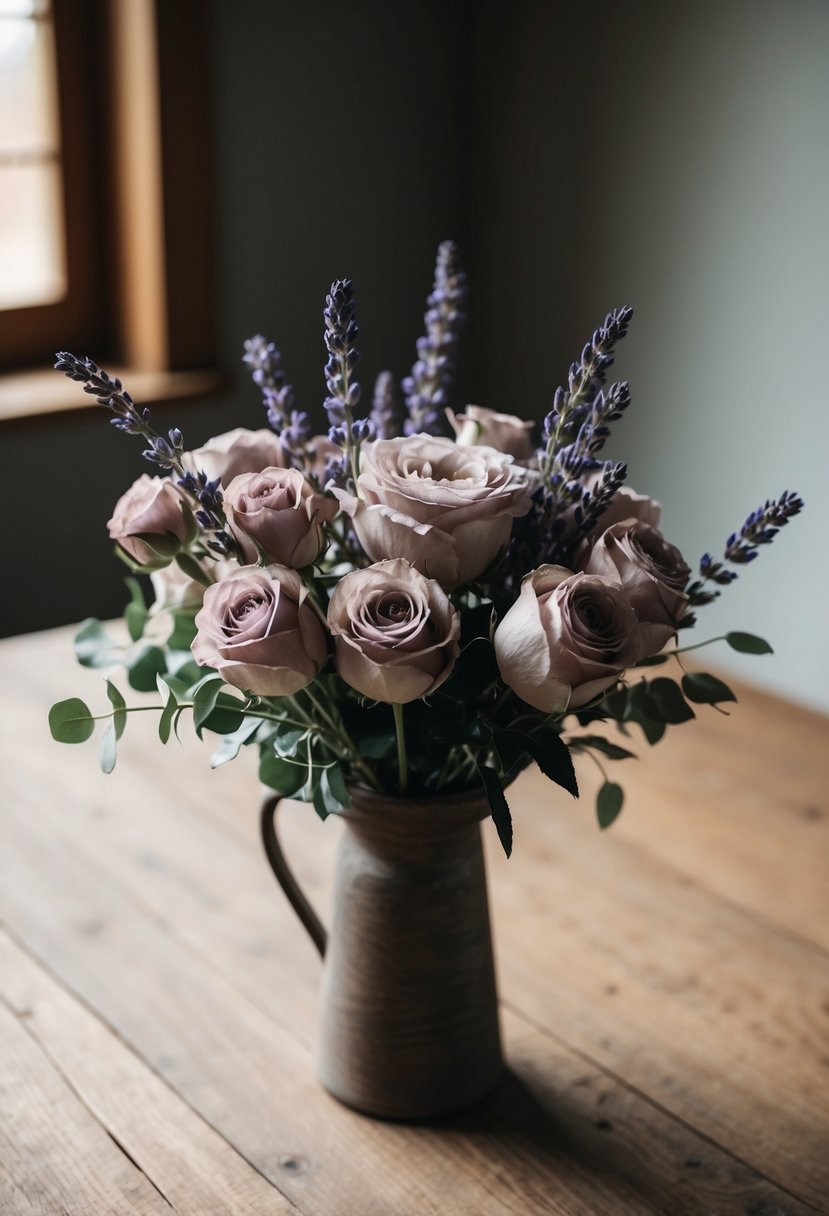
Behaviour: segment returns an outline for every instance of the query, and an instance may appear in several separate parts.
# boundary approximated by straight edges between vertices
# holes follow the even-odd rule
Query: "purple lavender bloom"
[[[399,421],[400,413],[394,376],[390,371],[382,371],[376,379],[370,416],[374,425],[376,438],[387,439],[397,436],[399,432]]]
[[[762,506],[751,512],[739,531],[731,534],[726,541],[723,560],[735,565],[746,565],[757,558],[759,546],[771,543],[780,530],[803,509],[803,501],[796,493],[784,491],[778,500],[767,500]],[[700,606],[711,602],[720,595],[720,591],[704,586],[710,582],[722,587],[734,581],[738,576],[736,571],[728,570],[723,564],[705,552],[699,562],[699,578],[686,588],[692,606]]]
[[[360,384],[351,377],[360,357],[355,344],[359,331],[356,321],[354,292],[351,280],[335,280],[326,299],[324,314],[324,341],[329,355],[325,368],[325,376],[328,393],[324,403],[329,423],[329,439],[343,448],[344,460],[335,477],[336,484],[346,486],[349,479],[356,483],[359,465],[359,447],[361,442],[371,434],[371,424],[366,420],[355,421],[354,412],[360,401]]]
[[[410,375],[402,383],[408,416],[404,424],[404,434],[418,433],[445,434],[448,430],[444,411],[449,402],[449,394],[456,372],[456,352],[461,328],[466,318],[464,310],[467,296],[467,277],[460,265],[458,247],[453,241],[445,241],[438,247],[433,289],[427,300],[425,319],[426,334],[416,342],[417,357]]]

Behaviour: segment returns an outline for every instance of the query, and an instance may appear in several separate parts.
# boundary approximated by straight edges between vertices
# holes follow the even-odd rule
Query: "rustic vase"
[[[322,1007],[318,1038],[317,1071],[322,1084],[340,1101],[368,1115],[405,1120],[422,1119],[458,1111],[487,1095],[503,1071],[492,948],[480,824],[490,810],[478,793],[432,798],[396,798],[354,788],[337,857],[331,930],[327,933],[295,881],[279,844],[274,819],[279,797],[268,797],[262,808],[263,841],[272,870],[324,959]]]

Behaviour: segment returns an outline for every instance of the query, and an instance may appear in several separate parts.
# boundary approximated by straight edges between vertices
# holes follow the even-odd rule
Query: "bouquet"
[[[107,526],[118,556],[129,568],[128,645],[116,645],[96,618],[85,621],[76,637],[77,657],[87,667],[123,666],[132,689],[158,692],[158,735],[165,745],[188,713],[196,732],[222,736],[211,761],[214,767],[255,746],[262,783],[281,794],[311,802],[320,817],[346,810],[355,785],[407,797],[441,796],[479,788],[485,792],[503,848],[511,852],[513,828],[505,790],[531,761],[552,781],[576,796],[572,753],[590,754],[604,775],[597,799],[598,823],[605,829],[620,812],[624,794],[605,766],[633,754],[594,725],[612,720],[627,743],[635,725],[650,746],[705,705],[716,709],[736,697],[721,679],[683,667],[681,655],[704,644],[678,645],[695,618],[803,506],[794,492],[766,502],[727,540],[721,560],[704,553],[696,573],[659,530],[660,504],[625,485],[626,466],[603,456],[610,430],[631,402],[627,382],[607,382],[615,350],[632,320],[630,307],[610,312],[572,365],[541,425],[472,404],[459,414],[449,407],[466,301],[466,280],[453,242],[441,244],[414,367],[399,386],[390,371],[379,373],[368,410],[362,406],[354,291],[350,280],[334,281],[324,311],[327,434],[313,434],[308,414],[298,409],[276,346],[259,335],[245,343],[244,359],[264,399],[268,429],[233,429],[190,451],[177,427],[162,436],[123,386],[89,359],[60,352],[55,365],[110,411],[115,429],[141,438],[156,476],[141,475],[117,503]],[[110,677],[106,680],[109,710],[97,716],[78,698],[60,701],[49,712],[55,740],[76,744],[92,736],[97,718],[107,719],[98,750],[103,771],[110,772],[132,707]],[[743,631],[715,639],[745,653],[770,652],[767,642]],[[679,667],[679,679],[649,670],[670,663]]]

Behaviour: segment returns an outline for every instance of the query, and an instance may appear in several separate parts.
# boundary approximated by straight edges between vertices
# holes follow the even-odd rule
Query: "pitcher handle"
[[[327,941],[327,932],[299,885],[284,855],[277,835],[275,817],[282,796],[275,794],[266,797],[262,804],[260,818],[261,835],[267,859],[278,882],[299,919],[309,934],[321,957],[325,956]]]

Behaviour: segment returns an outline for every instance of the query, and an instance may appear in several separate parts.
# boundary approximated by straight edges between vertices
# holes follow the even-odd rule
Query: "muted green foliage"
[[[597,795],[596,804],[597,817],[600,828],[604,830],[613,823],[621,811],[624,799],[624,793],[622,787],[613,782],[605,781],[600,788]]]
[[[79,698],[69,698],[52,705],[48,718],[51,735],[56,741],[66,743],[82,743],[89,739],[94,731],[94,722],[88,706]]]

